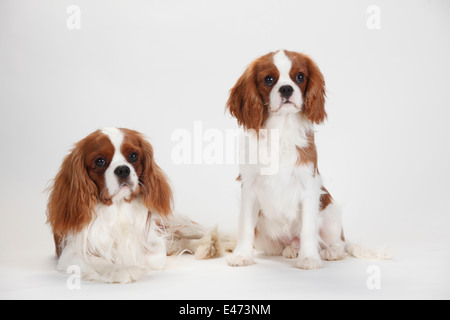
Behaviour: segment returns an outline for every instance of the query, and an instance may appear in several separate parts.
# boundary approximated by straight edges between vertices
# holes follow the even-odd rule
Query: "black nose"
[[[130,174],[130,168],[128,166],[124,165],[122,166],[120,166],[115,169],[114,172],[118,177],[123,178],[127,178]]]
[[[287,99],[291,96],[294,90],[291,85],[285,85],[280,87],[279,91],[282,97],[283,97]]]

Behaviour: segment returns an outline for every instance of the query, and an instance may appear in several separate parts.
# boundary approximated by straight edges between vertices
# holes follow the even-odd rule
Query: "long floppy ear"
[[[139,178],[143,188],[142,192],[143,196],[143,200],[145,205],[149,211],[156,213],[162,216],[166,216],[172,213],[173,198],[172,191],[165,174],[162,170],[156,163],[153,156],[153,149],[150,143],[141,136],[140,138],[141,142],[141,147],[143,151],[143,172]]]
[[[61,243],[68,232],[80,232],[90,221],[97,202],[97,188],[95,184],[88,175],[84,162],[83,141],[80,141],[74,148],[70,154],[66,156],[57,175],[56,176],[50,189],[51,193],[47,205],[47,221],[51,226],[53,231],[57,255],[59,256],[61,252]]]
[[[264,121],[268,115],[264,107],[262,98],[257,88],[256,77],[255,63],[252,63],[244,72],[230,91],[229,98],[227,102],[227,107],[233,117],[234,116],[237,120],[239,125],[243,126],[245,130],[252,129],[258,131]]]
[[[308,74],[306,90],[304,105],[303,111],[306,117],[312,122],[318,124],[322,123],[326,119],[327,115],[325,109],[325,98],[326,98],[324,77],[318,67],[311,58],[305,56],[307,62]]]

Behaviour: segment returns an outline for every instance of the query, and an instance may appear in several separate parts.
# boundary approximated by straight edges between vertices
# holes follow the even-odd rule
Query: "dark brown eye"
[[[299,74],[298,72],[295,78],[295,81],[299,84],[303,83],[305,79],[305,77],[303,73],[299,72]]]
[[[269,75],[265,77],[264,80],[264,84],[268,86],[272,86],[275,82],[275,80],[273,76]]]
[[[101,157],[95,160],[95,165],[98,167],[102,168],[106,166],[106,159],[105,159]]]
[[[139,159],[139,155],[135,152],[131,152],[128,158],[128,159],[130,163],[137,162]]]

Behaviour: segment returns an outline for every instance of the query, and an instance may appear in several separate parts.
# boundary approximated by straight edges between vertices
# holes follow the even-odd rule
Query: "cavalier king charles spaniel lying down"
[[[165,267],[166,256],[187,251],[194,253],[197,259],[204,259],[220,256],[228,245],[232,246],[232,240],[219,245],[217,229],[208,230],[184,216],[172,213],[172,192],[165,174],[154,160],[153,149],[149,142],[139,133],[130,129],[107,128],[92,133],[76,144],[70,154],[66,156],[51,188],[47,211],[48,221],[52,228],[56,249],[56,253],[59,258],[57,269],[65,272],[69,266],[75,265],[80,268],[83,279],[113,283],[127,283],[135,281],[142,277],[151,269],[161,269]]]

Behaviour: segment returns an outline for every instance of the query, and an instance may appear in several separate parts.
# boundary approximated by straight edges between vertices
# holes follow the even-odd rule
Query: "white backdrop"
[[[248,64],[260,55],[282,48],[307,53],[317,62],[326,79],[328,121],[317,129],[316,138],[320,171],[331,194],[344,208],[344,221],[347,238],[358,242],[392,246],[401,257],[416,258],[433,277],[434,296],[450,298],[450,277],[443,271],[449,268],[450,178],[450,125],[450,104],[447,97],[450,86],[450,1],[356,1],[232,0],[222,1],[180,0],[176,1],[46,0],[0,0],[0,220],[0,261],[5,271],[1,273],[0,296],[8,298],[22,295],[12,295],[16,284],[8,273],[29,266],[29,272],[34,273],[32,261],[52,257],[53,243],[45,215],[47,196],[45,190],[71,146],[91,132],[105,126],[127,127],[146,133],[154,147],[157,161],[169,176],[173,185],[177,210],[204,224],[232,231],[237,227],[239,192],[237,164],[174,164],[171,154],[176,143],[170,138],[177,129],[186,129],[194,135],[194,121],[201,121],[203,131],[237,129],[237,123],[224,110],[229,90]],[[37,269],[52,274],[53,263],[45,260]],[[71,4],[79,10],[80,21],[74,20]],[[431,279],[415,274],[410,279],[422,278],[424,287]],[[372,30],[374,16],[379,27]],[[424,258],[431,251],[437,255]],[[79,22],[79,29],[70,29]],[[398,268],[408,270],[408,264]]]

